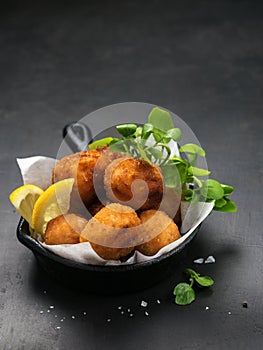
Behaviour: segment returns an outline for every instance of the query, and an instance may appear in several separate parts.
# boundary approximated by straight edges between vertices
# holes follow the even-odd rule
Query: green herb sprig
[[[113,138],[109,137],[96,141],[89,145],[89,149],[95,149],[100,146],[108,145],[111,150],[117,152],[122,152],[136,158],[140,158],[151,164],[156,164],[161,168],[164,178],[165,186],[177,190],[182,193],[182,199],[186,201],[197,202],[214,202],[213,210],[225,212],[236,212],[237,208],[234,202],[227,197],[233,193],[234,189],[232,186],[222,184],[216,180],[210,179],[203,179],[212,173],[208,170],[197,167],[198,157],[205,157],[206,153],[199,145],[189,143],[181,146],[179,150],[181,156],[171,156],[170,141],[180,142],[182,135],[182,131],[174,126],[173,121],[169,112],[155,106],[151,111],[148,117],[148,122],[141,126],[132,123],[115,126],[122,138]]]
[[[184,271],[190,276],[189,279],[189,283],[183,282],[180,283],[175,286],[173,293],[175,297],[175,303],[179,305],[188,305],[190,304],[195,300],[196,296],[195,291],[193,288],[194,283],[195,283],[200,287],[209,287],[213,285],[214,281],[211,277],[207,276],[201,276],[199,273],[189,268]]]

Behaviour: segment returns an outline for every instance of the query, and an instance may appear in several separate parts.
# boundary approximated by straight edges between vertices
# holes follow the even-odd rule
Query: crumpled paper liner
[[[198,203],[181,202],[181,212],[182,224],[180,230],[182,237],[161,249],[153,256],[146,256],[137,251],[126,261],[124,262],[112,260],[104,260],[93,250],[89,242],[85,242],[76,244],[47,245],[46,243],[39,242],[48,250],[64,258],[77,262],[95,265],[123,265],[136,263],[150,260],[160,256],[168,252],[177,247],[188,238],[191,234],[206,218],[212,210],[214,205],[213,203],[206,203],[202,202]],[[20,169],[24,184],[34,184],[44,189],[51,185],[52,170],[56,163],[56,159],[40,156],[34,156],[36,157],[22,158],[18,158],[17,161]]]

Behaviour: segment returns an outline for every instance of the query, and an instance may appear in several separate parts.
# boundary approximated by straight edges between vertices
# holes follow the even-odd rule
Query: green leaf
[[[224,192],[224,196],[228,196],[232,194],[234,190],[234,188],[232,186],[228,185],[221,184],[222,189],[223,187]]]
[[[191,166],[188,168],[188,172],[192,175],[201,177],[206,176],[208,176],[211,172],[205,169],[198,168],[198,167]]]
[[[112,142],[109,146],[109,149],[115,152],[126,152],[125,148],[124,147],[124,141],[122,140],[120,140],[116,142]]]
[[[173,292],[176,297],[175,299],[175,303],[179,305],[187,305],[191,303],[195,300],[195,293],[193,289],[189,284],[185,283],[180,283],[175,287],[174,292]]]
[[[202,195],[208,200],[217,200],[223,197],[224,195],[224,191],[221,185],[218,181],[212,179],[208,179],[208,180],[203,181],[203,185],[201,189],[200,190],[201,195]]]
[[[207,276],[197,276],[196,278],[195,276],[195,281],[197,282],[199,286],[206,287],[212,286],[214,284],[214,280],[211,277]]]
[[[94,150],[98,148],[98,147],[102,147],[108,145],[112,142],[113,138],[111,137],[106,137],[108,138],[104,138],[93,142],[88,145],[89,150]]]
[[[116,128],[121,135],[125,137],[131,136],[132,135],[136,132],[137,126],[136,124],[124,124],[116,126]]]
[[[164,178],[165,186],[171,188],[175,188],[181,185],[181,179],[180,174],[176,165],[172,163],[168,164],[167,164],[161,167],[163,176]]]
[[[190,277],[196,278],[197,277],[201,275],[199,274],[195,271],[192,269],[188,268],[184,270],[186,271],[185,272],[190,275]]]
[[[226,200],[226,204],[224,206],[220,207],[214,207],[213,209],[217,211],[226,212],[236,212],[237,210],[236,204],[232,201],[227,198],[223,198]]]
[[[190,189],[185,189],[187,190],[183,190],[182,193],[183,196],[186,201],[191,201],[194,193],[194,191]]]
[[[153,131],[154,129],[152,124],[148,123],[147,123],[143,125],[142,129],[141,136],[143,139],[147,139]]]
[[[226,205],[227,201],[223,198],[221,198],[215,201],[215,207],[220,208]]]
[[[161,130],[165,132],[169,130],[170,129],[174,128],[174,126],[173,121],[169,112],[162,109],[158,107],[154,107],[151,111],[148,117],[148,122],[154,126],[154,128],[160,129]]]
[[[178,128],[173,128],[169,130],[168,130],[166,134],[165,138],[167,141],[168,143],[171,139],[177,142],[181,140],[182,137],[182,133],[180,129]]]
[[[205,152],[202,148],[195,144],[186,144],[182,146],[181,146],[179,150],[181,152],[186,153],[197,154],[203,157],[205,157],[206,153]]]

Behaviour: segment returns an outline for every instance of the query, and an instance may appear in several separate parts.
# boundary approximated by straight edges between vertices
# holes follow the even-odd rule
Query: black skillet
[[[104,294],[119,294],[147,288],[155,284],[173,273],[177,264],[187,252],[191,242],[199,230],[200,226],[183,242],[173,250],[158,257],[147,261],[129,265],[103,266],[78,263],[59,256],[47,250],[38,242],[30,236],[28,223],[23,219],[21,219],[17,229],[17,237],[19,241],[33,252],[39,264],[47,274],[66,285],[77,289],[84,290],[91,293]],[[91,134],[87,126],[81,123],[74,123],[66,126],[63,131],[63,136],[73,152],[77,152],[86,148],[91,139]],[[96,137],[96,139],[108,136],[115,136],[113,128],[107,135],[107,130]]]

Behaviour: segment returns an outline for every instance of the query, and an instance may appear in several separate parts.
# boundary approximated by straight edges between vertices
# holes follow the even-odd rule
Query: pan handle
[[[92,135],[91,131],[88,126],[83,123],[79,122],[72,122],[74,123],[67,124],[63,129],[63,137],[65,140],[67,144],[74,153],[76,152],[80,152],[86,150],[88,145],[92,139]]]

